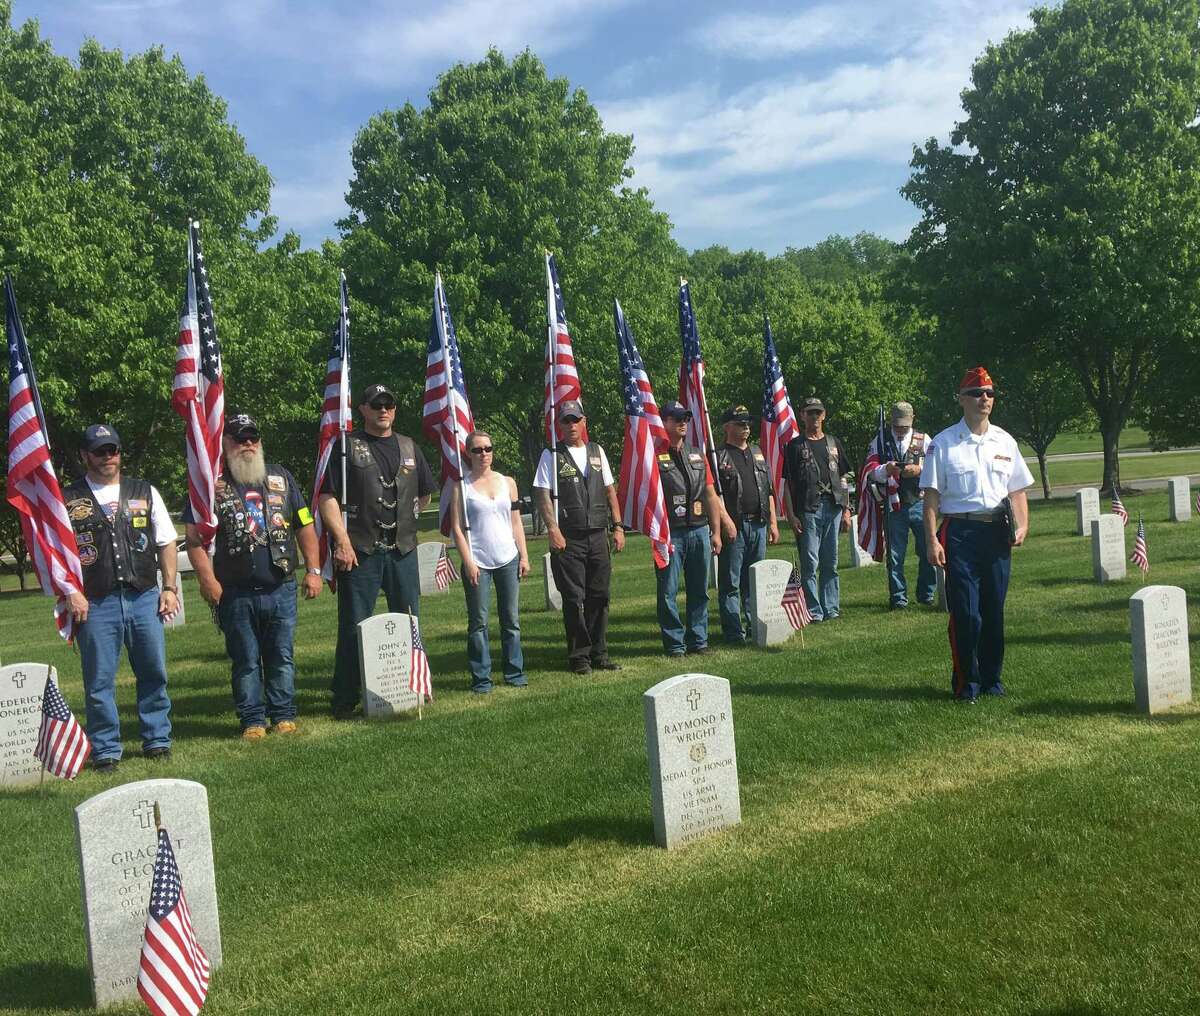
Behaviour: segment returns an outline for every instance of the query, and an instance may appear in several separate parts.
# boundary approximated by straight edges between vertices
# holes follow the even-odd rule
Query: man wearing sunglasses
[[[957,394],[964,419],[936,435],[927,451],[920,480],[924,496],[924,525],[929,563],[945,569],[947,602],[950,610],[949,637],[952,659],[952,690],[957,700],[973,704],[981,693],[1000,697],[1006,693],[1001,680],[1004,651],[1004,606],[1010,574],[1011,547],[1023,544],[1028,530],[1027,489],[1034,481],[1013,437],[990,421],[995,399],[993,381],[985,367],[976,367],[966,372]],[[937,523],[939,512],[943,519],[939,530]]]
[[[410,437],[393,432],[397,403],[389,387],[376,383],[365,387],[358,407],[364,428],[346,436],[346,490],[342,490],[341,444],[334,444],[319,502],[322,520],[332,539],[338,598],[338,637],[331,691],[331,707],[336,719],[352,717],[361,697],[361,674],[358,647],[358,623],[373,614],[381,589],[386,594],[389,611],[419,614],[420,583],[417,562],[417,517],[429,502],[435,487],[430,467]]]
[[[176,595],[177,534],[159,492],[148,482],[121,475],[121,440],[113,427],[96,423],[85,430],[79,456],[87,474],[63,491],[67,512],[75,533],[84,579],[83,595],[70,597],[71,614],[80,625],[77,638],[83,673],[87,732],[92,745],[93,768],[102,773],[113,773],[122,755],[119,721],[115,697],[115,681],[122,645],[126,647],[135,679],[143,757],[160,761],[169,758],[171,743],[170,700],[168,696],[163,623],[179,611]],[[157,574],[162,573],[162,592],[157,587]]]

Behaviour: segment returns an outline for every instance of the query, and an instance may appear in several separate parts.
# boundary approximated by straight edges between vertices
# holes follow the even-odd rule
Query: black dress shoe
[[[587,661],[582,661],[571,665],[570,669],[572,673],[579,675],[589,675],[592,671],[592,667]]]
[[[332,707],[332,715],[335,720],[344,721],[353,719],[355,715],[356,707],[347,705],[336,705]]]
[[[109,774],[116,772],[119,763],[119,759],[114,758],[94,759],[92,767],[96,773]]]
[[[143,750],[142,754],[143,758],[153,761],[168,761],[171,756],[171,747],[161,746]]]
[[[619,671],[623,669],[620,665],[609,659],[605,659],[598,661],[593,661],[591,667],[596,670],[609,671]]]

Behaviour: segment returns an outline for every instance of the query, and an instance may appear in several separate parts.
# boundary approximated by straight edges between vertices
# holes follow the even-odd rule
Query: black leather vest
[[[400,468],[394,477],[385,477],[367,441],[350,433],[347,437],[347,496],[343,507],[347,517],[347,533],[357,555],[362,556],[381,550],[396,549],[405,554],[415,549],[417,529],[415,507],[417,492],[416,448],[412,439],[402,435],[394,434],[400,453]]]
[[[899,491],[899,497],[902,508],[907,508],[923,497],[920,488],[920,475],[911,477],[904,477],[900,480]],[[904,466],[913,465],[919,466],[923,464],[926,438],[924,434],[914,431],[908,450],[899,463]]]
[[[215,495],[215,512],[219,523],[214,545],[213,568],[219,583],[236,585],[248,583],[252,578],[252,552],[259,540],[265,540],[269,551],[272,565],[282,573],[280,581],[286,580],[295,570],[298,558],[295,540],[289,516],[287,476],[278,465],[267,463],[266,479],[262,487],[250,487],[261,493],[266,531],[256,536],[249,531],[246,505],[236,486],[224,475],[218,482]]]
[[[566,445],[560,444],[556,450],[555,461],[557,472],[559,527],[567,536],[582,536],[591,531],[607,529],[610,521],[610,513],[605,486],[603,482],[601,451],[599,445],[588,441],[586,448],[589,469],[586,477],[581,474]]]
[[[119,582],[139,592],[157,584],[157,549],[153,519],[151,485],[147,481],[121,478],[118,507],[112,522],[108,520],[85,477],[69,486],[63,496],[76,535],[84,581],[84,593],[90,599],[99,599],[109,594]]]
[[[726,444],[716,448],[716,454],[726,511],[735,522],[741,521],[741,474]],[[754,520],[766,523],[770,518],[769,500],[771,496],[771,483],[765,456],[757,445],[751,444],[749,448],[758,492],[760,511]]]
[[[825,438],[829,463],[830,489],[821,490],[818,465],[807,443],[808,439],[802,433],[787,445],[789,453],[795,444],[797,449],[791,463],[799,462],[799,476],[791,471],[789,478],[794,512],[816,512],[823,494],[828,493],[839,506],[846,507],[848,503],[846,482],[843,478],[844,464],[840,462],[834,437],[827,434]]]
[[[704,502],[706,479],[704,456],[700,449],[684,443],[678,453],[678,459],[667,451],[658,455],[659,472],[671,529],[691,528],[709,525]],[[681,470],[678,464],[679,460],[684,464]]]

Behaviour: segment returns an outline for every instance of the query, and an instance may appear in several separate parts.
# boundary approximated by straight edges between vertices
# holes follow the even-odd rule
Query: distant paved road
[[[1167,488],[1167,482],[1171,477],[1159,477],[1135,479],[1123,484],[1122,490],[1161,490]],[[1083,483],[1085,484],[1051,485],[1051,497],[1063,497],[1070,496],[1079,490],[1089,487],[1097,487],[1096,483]],[[1031,493],[1036,499],[1040,499],[1042,490],[1040,481],[1036,481],[1034,487],[1030,488]],[[1200,472],[1189,474],[1171,474],[1174,475],[1188,475],[1193,482],[1200,481]]]
[[[1088,452],[1047,455],[1047,463],[1070,461],[1093,460],[1101,460],[1103,456],[1103,451],[1097,452]],[[1149,450],[1139,450],[1124,452],[1120,452],[1120,459],[1132,458],[1171,453],[1177,453],[1200,452],[1200,447],[1188,447],[1184,448],[1172,448],[1163,453]],[[1028,463],[1037,463],[1036,455],[1028,455],[1024,457]]]

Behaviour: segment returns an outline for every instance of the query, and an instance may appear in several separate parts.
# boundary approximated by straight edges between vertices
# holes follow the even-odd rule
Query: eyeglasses
[[[102,458],[106,458],[119,456],[120,450],[115,446],[111,445],[107,445],[91,451],[90,454],[95,457]]]
[[[388,399],[369,402],[370,408],[377,410],[393,410],[396,406],[396,401]]]
[[[493,452],[493,446],[476,446],[469,449],[471,454],[489,454]]]
[[[960,393],[967,397],[976,398],[985,397],[993,400],[995,396],[994,390],[990,388],[971,388],[965,389]]]

